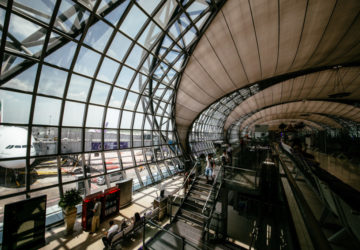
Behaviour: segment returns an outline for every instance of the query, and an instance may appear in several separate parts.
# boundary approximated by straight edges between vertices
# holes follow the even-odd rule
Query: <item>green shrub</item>
[[[79,191],[75,189],[69,189],[71,190],[67,190],[63,196],[64,197],[61,197],[59,202],[58,205],[62,208],[64,209],[74,207],[82,201],[82,198]]]

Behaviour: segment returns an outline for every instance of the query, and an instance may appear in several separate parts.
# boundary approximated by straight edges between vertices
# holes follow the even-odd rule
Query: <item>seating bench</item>
[[[121,240],[133,235],[143,228],[144,222],[147,220],[152,219],[156,217],[159,211],[158,207],[154,210],[149,212],[145,212],[141,218],[138,222],[134,224],[132,223],[128,226],[122,230],[120,230],[111,237],[110,246],[111,248],[118,244]]]

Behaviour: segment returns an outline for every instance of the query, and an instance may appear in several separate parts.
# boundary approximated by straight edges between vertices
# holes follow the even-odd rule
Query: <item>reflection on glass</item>
[[[155,181],[160,181],[162,178],[161,172],[159,170],[156,164],[154,162],[153,164],[149,164],[150,171],[152,172],[152,175]]]

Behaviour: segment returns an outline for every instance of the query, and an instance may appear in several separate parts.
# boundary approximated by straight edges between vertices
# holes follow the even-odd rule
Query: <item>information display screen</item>
[[[45,231],[46,209],[46,205],[47,195],[41,196],[5,205],[4,214],[3,239],[2,250],[10,249],[29,249],[38,248],[45,245]]]

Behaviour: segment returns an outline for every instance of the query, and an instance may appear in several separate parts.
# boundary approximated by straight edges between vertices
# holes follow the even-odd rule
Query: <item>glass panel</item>
[[[103,61],[99,72],[97,78],[104,81],[111,83],[113,82],[115,74],[117,71],[120,65],[116,62],[112,60],[105,57]]]
[[[91,47],[102,52],[104,50],[105,46],[109,40],[111,34],[113,30],[113,28],[105,23],[103,21],[99,20],[90,27],[88,31],[84,40],[84,43],[88,44]]]
[[[159,25],[163,28],[165,29],[176,7],[176,0],[168,0],[159,11],[154,18]]]
[[[33,123],[35,124],[52,125],[58,125],[59,121],[60,109],[61,105],[61,101],[56,99],[49,98],[38,96],[36,100]]]
[[[155,181],[156,182],[161,180],[162,178],[161,174],[158,169],[157,165],[154,163],[150,164],[149,165],[150,170],[152,173],[153,177]]]
[[[100,129],[94,130],[96,129],[86,129],[85,132],[85,151],[98,151],[102,150],[102,146],[101,137],[102,136],[101,131]]]
[[[115,87],[114,88],[110,99],[109,106],[119,108],[121,108],[125,93],[125,90]]]
[[[32,96],[27,94],[23,94],[9,91],[1,90],[0,88],[1,111],[0,109],[1,115],[0,123],[28,123],[29,119],[30,110],[31,104],[31,100]]]
[[[120,112],[120,110],[116,109],[108,108],[107,111],[105,126],[105,128],[118,128],[118,124]]]
[[[125,171],[126,175],[126,178],[129,179],[133,179],[133,190],[136,190],[140,188],[141,186],[140,184],[134,168],[130,169],[129,169]]]
[[[159,27],[153,22],[151,21],[138,40],[138,42],[142,45],[147,49],[150,50],[150,48],[154,45],[158,38],[161,33],[161,31]],[[149,2],[151,2],[150,0]]]
[[[112,23],[114,25],[118,24],[117,23],[120,19],[129,3],[129,0],[126,0],[117,7],[113,11],[106,15],[105,14],[105,19],[106,19]]]
[[[65,71],[60,70],[44,65],[42,69],[38,88],[38,93],[46,94],[47,95],[51,95],[59,97],[63,96],[64,89],[66,82],[68,73]]]
[[[110,130],[106,129],[104,132],[104,149],[107,150],[111,150],[118,149],[118,140],[117,142],[118,135],[117,130]]]
[[[133,129],[142,129],[142,125],[144,117],[144,114],[138,113],[137,112],[135,117]]]
[[[120,133],[120,149],[125,149],[131,147],[131,131],[129,130],[121,130]]]
[[[37,156],[38,155],[46,155],[55,154],[57,153],[58,143],[58,128],[50,127],[33,127],[32,130],[32,135],[36,141],[34,144]]]
[[[145,164],[145,162],[146,164],[145,159],[142,149],[138,149],[133,151],[134,152],[135,162],[136,160],[136,165],[140,166],[141,165]]]
[[[141,131],[134,130],[132,131],[133,133],[133,143],[132,147],[141,147],[142,145]]]
[[[12,35],[7,37],[7,42],[6,46],[10,49],[16,49],[20,52],[29,55],[33,57],[36,53],[38,58],[42,49],[45,35],[45,30],[40,27],[34,23],[30,22],[25,19],[14,14],[12,14],[10,18],[9,28],[8,31]],[[34,36],[35,32],[38,35]],[[21,42],[21,45],[17,44]]]
[[[116,82],[116,85],[127,89],[130,84],[132,79],[135,72],[131,69],[125,66],[123,66]]]
[[[8,88],[16,89],[24,91],[33,91],[35,78],[37,69],[37,64],[34,65],[20,74],[12,78],[2,86]]]
[[[107,55],[112,57],[120,61],[122,61],[127,51],[131,44],[131,40],[130,40],[121,34],[122,33],[117,32],[116,36],[115,36],[109,49],[108,50]]]
[[[121,128],[129,129],[131,128],[131,124],[132,120],[133,112],[125,111],[122,112],[121,124]]]
[[[72,74],[69,88],[67,94],[67,98],[81,101],[86,101],[91,83],[91,79],[87,78],[74,74]]]
[[[150,173],[149,173],[147,165],[143,165],[138,167],[138,171],[141,179],[144,186],[148,186],[148,185],[152,184],[152,180],[150,176]]]
[[[93,76],[96,68],[98,64],[100,58],[100,54],[94,52],[84,47],[82,47],[79,53],[76,64],[75,63],[74,71],[81,73],[88,76]]]
[[[143,131],[144,135],[144,139],[143,137],[144,142],[144,146],[151,146],[152,144],[152,132],[150,131]]]
[[[130,92],[129,91],[124,107],[124,109],[133,110],[134,110],[137,102],[137,100],[139,96],[140,95]]]
[[[95,106],[93,105],[89,105],[88,108],[87,118],[86,125],[88,127],[102,127],[102,119],[104,111],[104,107]]]
[[[124,169],[134,166],[132,155],[132,151],[131,150],[127,150],[125,151],[120,151],[121,158],[122,164]]]
[[[160,2],[160,0],[154,0],[150,1],[146,0],[137,0],[137,2],[150,16],[154,10],[158,5]]]
[[[46,157],[48,158],[39,158],[36,160],[40,163],[33,167],[33,171],[35,172],[37,176],[37,180],[33,180],[32,179],[30,188],[33,189],[44,187],[55,184],[58,184],[58,175],[57,177],[58,172],[57,159],[56,157],[50,157],[52,158]],[[48,195],[48,199],[52,196],[51,192],[56,190],[56,194],[58,191],[58,187],[54,190],[48,189],[42,190],[42,194],[44,194]]]
[[[61,3],[60,7],[56,21],[54,25],[61,30],[66,33],[73,34],[84,27],[89,17],[89,12],[83,7],[69,0],[63,0]]]
[[[77,46],[77,44],[71,41],[66,44],[55,51],[53,52],[45,58],[45,61],[54,65],[64,68],[69,69],[70,66],[72,62],[73,57],[75,53],[75,50]]]
[[[174,162],[170,159],[169,159],[165,161],[167,166],[168,166],[168,167],[172,174],[174,174],[178,172],[178,170],[175,166]]]
[[[134,4],[130,11],[127,15],[120,28],[120,30],[129,35],[130,37],[135,38],[135,37],[147,19],[146,15],[136,6]]]
[[[92,91],[90,102],[93,103],[103,105],[105,105],[110,87],[110,85],[104,84],[97,81],[96,81]]]
[[[46,23],[49,23],[53,10],[55,4],[55,0],[49,0],[45,3],[44,1],[40,0],[34,0],[30,2],[26,0],[16,0],[14,4],[13,8],[18,10],[24,13],[42,21]]]
[[[140,47],[141,46],[135,45],[132,49],[130,54],[127,59],[126,62],[127,65],[136,69],[140,64],[140,63],[143,58],[143,57],[147,55],[147,52]]]
[[[62,128],[61,137],[61,153],[70,153],[81,152],[82,150],[82,129],[78,128]]]
[[[158,165],[164,177],[165,178],[169,176],[169,173],[166,166],[164,162],[160,162],[162,163],[158,163]]]
[[[112,151],[108,152],[104,152],[106,168],[108,172],[109,174],[110,172],[111,171],[116,171],[121,169],[121,168],[118,156],[117,151]]]
[[[66,126],[82,126],[83,122],[84,110],[85,106],[84,104],[68,101],[66,101],[65,106],[63,120],[63,125]]]

